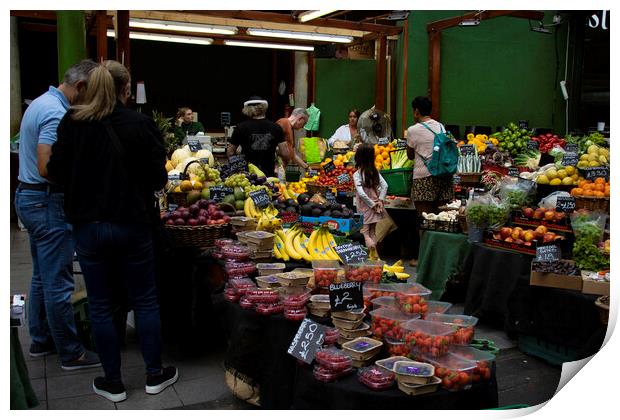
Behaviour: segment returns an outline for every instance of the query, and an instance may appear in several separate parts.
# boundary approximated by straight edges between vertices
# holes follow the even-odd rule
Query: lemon
[[[550,180],[556,178],[557,178],[558,174],[556,170],[556,169],[551,168],[545,171],[545,173],[546,177]]]
[[[573,173],[575,174],[571,175],[571,177],[574,181],[578,181],[579,179],[579,175],[577,173]]]
[[[568,175],[567,171],[565,169],[561,169],[557,171],[557,177],[563,180],[563,179],[567,177]]]
[[[563,178],[561,182],[563,186],[564,185],[573,185],[573,184],[574,181],[572,177],[567,176]]]
[[[599,155],[599,162],[602,164],[606,164],[608,163],[608,159],[605,156]]]
[[[578,168],[586,168],[588,164],[588,162],[583,160],[580,160],[577,165]]]
[[[571,176],[571,175],[575,174],[575,169],[574,167],[569,165],[570,166],[567,166],[563,169],[566,171],[567,175]]]
[[[589,155],[587,154],[582,154],[584,155],[580,156],[579,160],[582,161],[589,161],[590,159]]]
[[[603,156],[607,158],[609,157],[609,150],[605,148],[599,148],[599,156]]]
[[[558,178],[556,178],[552,179],[549,183],[551,185],[559,185],[563,182]]]
[[[181,182],[180,187],[181,191],[189,191],[193,189],[193,186],[190,180],[185,180]]]
[[[587,150],[587,153],[590,154],[598,154],[599,150],[599,147],[595,145],[590,145]]]
[[[545,175],[541,175],[537,177],[536,182],[539,184],[548,184],[550,183],[548,177]]]
[[[193,189],[198,190],[202,190],[203,188],[203,184],[199,181],[191,181],[193,185]]]
[[[182,192],[180,188],[180,186],[176,186],[173,191],[174,192]]]
[[[594,167],[599,166],[599,162],[596,160],[590,160],[588,163],[590,167]]]

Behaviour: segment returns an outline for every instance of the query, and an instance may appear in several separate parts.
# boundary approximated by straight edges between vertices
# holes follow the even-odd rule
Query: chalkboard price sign
[[[264,208],[268,206],[269,205],[271,201],[267,193],[264,189],[258,189],[260,190],[253,191],[249,193],[249,196],[253,201],[256,207],[260,208]]]
[[[298,359],[308,364],[312,363],[318,350],[320,350],[324,340],[326,327],[308,319],[309,318],[304,318],[288,349],[288,353]]]
[[[571,196],[568,197],[564,196],[558,196],[557,199],[556,206],[556,210],[560,212],[572,212],[574,211],[576,207],[576,203],[575,198]]]
[[[562,165],[565,166],[576,166],[579,161],[579,159],[577,153],[572,152],[569,152],[565,153],[562,159]]]
[[[453,174],[453,184],[456,185],[460,183],[461,181],[461,180],[460,176],[455,174],[454,176]]]
[[[584,177],[588,180],[594,180],[597,178],[605,178],[605,180],[609,180],[609,168],[607,167],[592,167],[588,168],[585,168],[584,173],[585,171],[585,175]]]
[[[337,177],[337,180],[338,184],[345,184],[351,181],[351,179],[348,173],[343,173]]]
[[[333,312],[344,311],[349,311],[363,308],[364,306],[363,300],[362,283],[360,282],[346,282],[342,283],[329,285],[329,294],[331,309]]]
[[[406,148],[407,144],[407,139],[397,139],[396,145],[396,149],[401,149]]]
[[[508,176],[515,177],[519,177],[519,173],[520,173],[518,168],[516,167],[509,167],[508,170]]]
[[[538,142],[537,142],[533,140],[529,140],[527,143],[527,149],[535,150],[539,150],[539,146]]]
[[[475,154],[475,145],[471,144],[463,144],[465,145],[461,145],[459,148],[460,153],[462,156],[473,155]]]
[[[389,139],[385,137],[384,138],[380,138],[378,141],[378,145],[383,146],[389,144]]]
[[[335,251],[345,264],[358,263],[365,261],[367,259],[368,255],[365,249],[359,244],[350,243],[336,246],[334,248]]]
[[[236,155],[229,158],[229,173],[232,174],[241,172],[248,171],[248,164],[246,160],[244,155]]]
[[[567,143],[564,148],[566,152],[577,153],[579,149],[578,144],[572,143]]]
[[[536,260],[541,261],[545,261],[550,262],[559,261],[561,258],[561,251],[558,245],[553,244],[547,245],[540,246],[536,248]]]
[[[333,161],[329,162],[330,163],[325,164],[323,168],[326,174],[328,174],[332,172],[336,169],[335,165]]]
[[[332,204],[336,204],[337,203],[336,198],[333,192],[329,191],[327,191],[325,195],[326,201]]]
[[[168,211],[171,212],[172,212],[178,209],[179,206],[177,204],[173,203],[169,203],[168,206]]]
[[[216,201],[219,202],[223,201],[223,200],[225,196],[233,194],[233,189],[229,187],[221,186],[212,186],[209,191],[211,199]]]
[[[179,173],[170,174],[169,172],[168,176],[168,180],[171,181],[179,181],[181,176],[180,175]]]
[[[198,139],[188,139],[188,145],[191,152],[196,152],[200,150],[202,150],[202,145]]]
[[[319,175],[318,171],[317,171],[313,169],[309,169],[308,172],[308,176],[311,177],[317,176]]]

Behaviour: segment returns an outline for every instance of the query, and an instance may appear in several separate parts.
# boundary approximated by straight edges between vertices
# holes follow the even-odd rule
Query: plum
[[[185,225],[185,220],[181,218],[177,218],[179,219],[174,220],[174,224],[177,225]]]
[[[200,209],[200,207],[196,204],[194,204],[190,205],[189,210],[190,215],[195,216],[197,215]]]

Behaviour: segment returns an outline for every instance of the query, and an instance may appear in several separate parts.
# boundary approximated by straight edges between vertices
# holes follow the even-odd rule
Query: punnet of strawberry
[[[452,344],[461,345],[468,345],[472,340],[474,336],[474,328],[478,321],[478,318],[472,316],[462,315],[440,314],[430,314],[426,316],[426,320],[430,321],[439,322],[451,327],[454,331],[452,335]]]
[[[410,346],[412,352],[438,357],[447,354],[452,340],[453,329],[450,327],[441,323],[424,320],[411,320],[401,325],[406,343]]]
[[[384,338],[384,335],[389,333],[390,337],[396,340],[399,340],[403,338],[403,332],[400,328],[400,325],[405,322],[418,318],[419,314],[407,314],[395,309],[387,308],[380,308],[370,312],[371,318],[371,330],[374,336],[380,339]]]
[[[408,313],[425,314],[428,309],[427,299],[429,298],[432,292],[423,286],[416,283],[412,283],[406,289],[398,291],[396,297],[401,310],[402,311]]]
[[[469,361],[453,355],[451,352],[440,357],[434,357],[417,354],[414,359],[431,364],[435,367],[435,371],[434,375],[442,380],[441,386],[448,391],[458,391],[470,388],[472,383],[474,369],[477,367],[475,362]]]
[[[496,356],[491,353],[467,346],[457,346],[450,350],[450,354],[454,356],[459,357],[470,362],[476,363],[476,367],[472,370],[472,382],[477,383],[475,382],[488,381],[491,377],[491,368]]]

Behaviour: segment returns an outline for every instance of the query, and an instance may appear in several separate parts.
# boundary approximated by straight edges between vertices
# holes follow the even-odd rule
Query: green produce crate
[[[286,182],[298,182],[301,176],[301,171],[299,166],[293,165],[287,165],[285,169],[285,178]]]
[[[409,196],[411,192],[413,168],[408,168],[406,169],[391,169],[381,170],[380,172],[388,185],[388,194],[398,196]]]
[[[561,366],[563,363],[578,360],[577,353],[575,349],[560,345],[550,343],[534,336],[520,334],[518,338],[518,346],[519,350],[526,354],[538,357],[553,365],[557,365]]]

